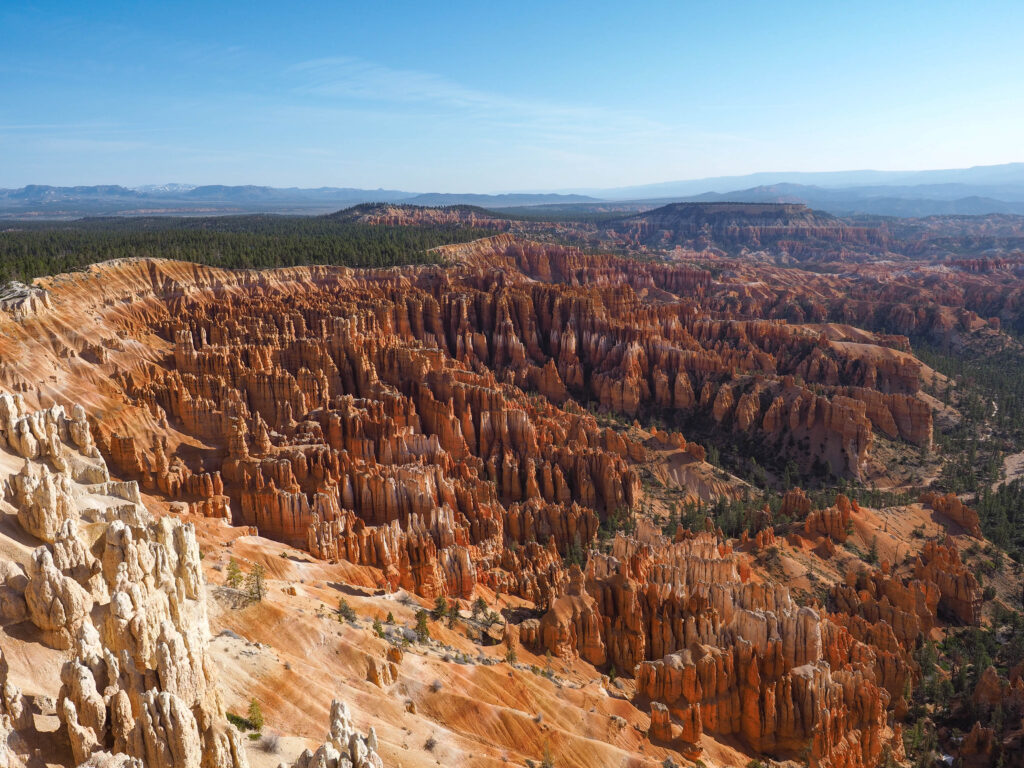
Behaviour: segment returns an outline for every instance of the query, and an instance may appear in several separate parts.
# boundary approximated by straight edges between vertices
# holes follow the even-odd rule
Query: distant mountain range
[[[837,215],[872,215],[910,217],[937,215],[974,215],[996,213],[1024,215],[1024,162],[962,169],[899,172],[895,171],[795,172],[765,173],[603,189],[566,190],[559,193],[476,194],[470,193],[418,193],[399,190],[326,187],[307,189],[290,187],[165,184],[130,188],[114,185],[61,187],[32,185],[16,189],[0,189],[0,219],[67,218],[107,215],[168,215],[252,213],[323,213],[371,201],[429,206],[468,204],[491,208],[548,207],[553,210],[569,206],[578,210],[640,209],[671,202],[754,202],[799,203]]]
[[[937,215],[972,215],[994,213],[1024,214],[1024,162],[955,169],[916,171],[767,172],[739,176],[719,177],[627,187],[567,191],[595,196],[604,200],[655,200],[664,203],[679,201],[723,201],[801,203],[837,215],[876,215],[906,217]]]
[[[711,192],[683,198],[685,201],[802,203],[810,207],[838,215],[873,215],[907,217],[920,217],[934,215],[975,215],[999,213],[1024,215],[1024,186],[1012,185],[992,186],[949,184],[903,186],[899,185],[832,188],[786,183],[781,183],[722,193]]]
[[[754,187],[785,183],[837,188],[903,185],[959,184],[984,185],[1024,184],[1024,162],[956,169],[912,171],[886,171],[866,170],[811,172],[762,172],[744,175],[715,177],[613,188],[559,190],[561,191],[618,199],[684,196],[710,192],[725,192]]]

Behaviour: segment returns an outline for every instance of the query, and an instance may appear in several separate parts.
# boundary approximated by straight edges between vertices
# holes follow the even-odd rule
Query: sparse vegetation
[[[257,552],[250,543],[234,550],[261,562],[243,561],[246,573],[234,557],[227,562],[224,585],[212,591],[218,601],[250,608],[233,616],[239,623],[276,617],[278,609],[303,614],[302,622],[315,627],[309,655],[322,652],[327,658],[298,662],[304,675],[316,666],[352,672],[352,646],[358,640],[388,653],[382,670],[379,657],[365,676],[394,693],[395,702],[426,693],[447,695],[418,699],[419,705],[439,711],[474,692],[468,677],[490,678],[487,690],[501,692],[499,679],[537,693],[522,724],[538,734],[552,734],[551,746],[541,735],[522,748],[535,754],[543,748],[542,766],[553,766],[552,745],[570,759],[571,745],[555,729],[558,708],[591,698],[594,689],[626,706],[625,698],[645,707],[653,699],[664,698],[643,680],[619,679],[614,662],[629,676],[637,659],[684,649],[691,636],[723,646],[723,655],[748,635],[747,627],[729,626],[759,606],[773,611],[768,630],[773,638],[781,633],[804,632],[804,620],[830,628],[824,652],[841,680],[843,696],[868,694],[885,706],[885,719],[873,720],[862,734],[879,747],[900,719],[905,727],[908,762],[930,764],[977,721],[1002,733],[1008,721],[1019,722],[1019,713],[974,695],[979,682],[997,675],[1001,684],[1024,659],[1024,620],[1005,606],[1024,604],[1024,591],[1009,575],[1019,575],[1024,550],[1024,480],[994,486],[1003,456],[1024,435],[1024,420],[998,414],[1021,406],[1023,387],[985,362],[975,372],[952,361],[953,353],[933,353],[936,364],[956,369],[957,387],[935,392],[964,415],[958,425],[953,412],[942,412],[936,451],[908,444],[883,426],[872,410],[878,441],[871,444],[870,462],[853,465],[851,450],[867,446],[866,423],[857,400],[871,383],[903,408],[894,420],[905,433],[909,412],[915,430],[921,412],[896,391],[913,390],[901,369],[896,384],[885,366],[845,357],[823,338],[809,332],[810,323],[828,323],[827,310],[790,297],[778,299],[793,305],[774,307],[800,318],[801,327],[742,325],[747,341],[771,330],[769,346],[743,346],[744,356],[729,348],[731,335],[740,331],[730,326],[731,306],[745,317],[755,315],[760,294],[771,295],[772,286],[735,292],[730,285],[720,305],[702,307],[699,294],[674,303],[669,281],[622,273],[592,297],[584,272],[571,279],[580,302],[607,299],[597,310],[614,315],[616,324],[607,334],[587,339],[580,369],[563,378],[572,400],[558,405],[535,391],[524,406],[516,386],[537,386],[539,369],[546,385],[552,366],[564,372],[570,346],[557,347],[560,328],[549,327],[560,295],[531,272],[535,284],[523,291],[499,281],[500,271],[476,268],[465,271],[495,291],[464,302],[471,285],[459,284],[457,297],[442,294],[463,268],[446,276],[434,271],[416,272],[415,296],[403,295],[406,275],[375,273],[365,285],[377,281],[399,298],[396,305],[375,299],[375,287],[350,291],[346,286],[304,305],[296,299],[295,316],[263,319],[257,306],[235,330],[230,312],[179,320],[173,313],[159,313],[163,355],[184,327],[191,324],[202,371],[213,367],[204,355],[223,357],[221,342],[248,346],[261,341],[258,354],[288,361],[281,377],[300,380],[306,406],[267,419],[266,432],[259,417],[259,441],[251,440],[253,462],[275,453],[286,471],[285,455],[308,463],[288,487],[307,493],[324,487],[344,500],[346,518],[357,526],[344,534],[374,534],[362,546],[376,546],[380,532],[366,529],[390,524],[394,483],[401,484],[400,529],[387,531],[387,549],[362,559],[377,588],[358,591],[328,581],[327,566],[274,546],[282,561]],[[982,608],[983,626],[949,629],[962,602],[976,608],[977,592],[958,589],[953,600],[945,582],[940,590],[915,560],[925,540],[942,541],[946,522],[941,513],[911,529],[922,518],[917,510],[861,510],[846,524],[845,550],[837,554],[839,515],[816,515],[817,524],[804,525],[807,509],[795,493],[782,514],[786,489],[804,487],[813,510],[835,504],[837,492],[872,508],[908,503],[919,498],[918,484],[940,472],[937,487],[958,493],[979,510],[982,526],[996,544],[963,544],[971,539],[949,524],[950,540],[958,545],[986,603]],[[466,441],[444,437],[452,458],[429,470],[439,473],[431,487],[447,506],[427,535],[417,543],[418,523],[403,518],[420,507],[422,485],[409,479],[425,467],[428,452],[420,438],[429,434],[429,452],[439,444],[436,419],[473,397],[473,413],[460,413]],[[240,243],[276,242],[280,232],[273,226],[254,232],[233,229],[234,225],[211,223],[212,236],[169,224],[187,254],[212,263],[248,264],[272,260],[263,250],[246,256]],[[388,344],[367,365],[349,348],[323,343],[325,320],[350,328],[349,319],[365,313],[366,325],[385,330]],[[347,244],[329,251],[337,233],[313,223],[284,248],[284,262],[356,258]],[[193,386],[195,375],[182,373],[192,396],[212,397],[219,413],[244,416],[260,410],[251,392],[218,386],[216,393],[202,392],[214,385]],[[248,641],[225,628],[213,650],[279,670],[283,660],[264,644]],[[350,495],[347,486],[334,486],[336,466],[344,459],[347,470],[375,472],[384,467],[389,522],[381,520],[377,485]],[[446,548],[469,542],[471,567],[478,568],[475,598],[462,581],[450,596],[428,598],[440,567],[450,580],[468,552],[459,549],[457,562]],[[278,752],[277,734],[265,733],[261,704],[253,697],[245,717],[228,713],[230,723],[268,752]],[[497,362],[493,333],[497,323],[521,336],[530,361],[526,372]],[[642,744],[629,730],[630,722],[595,703],[587,728],[597,723],[619,741],[616,748],[638,750]],[[485,424],[477,405],[500,402],[481,393],[492,384],[528,431],[509,432],[511,422]],[[394,243],[373,241],[366,263],[387,263],[428,241],[398,233]],[[335,439],[320,441],[329,419],[342,419],[347,439],[360,433],[370,447],[345,456]],[[694,371],[693,384],[705,392],[699,404],[685,408],[662,405],[673,400],[664,387],[686,385],[684,368]],[[811,398],[806,403],[790,385],[791,381],[824,398],[836,398],[844,386],[851,400],[821,426],[819,410],[828,404]],[[770,658],[771,679],[752,677],[788,696],[789,652],[784,660]],[[275,574],[308,584],[302,593],[289,586],[296,599],[284,600],[276,590],[267,593],[267,564]],[[182,447],[175,467],[182,462],[216,471],[195,444]],[[729,383],[723,394],[745,403],[742,411],[715,399],[716,417],[708,416],[710,398],[720,384]],[[621,371],[638,360],[647,380],[628,392]],[[165,386],[148,382],[146,405],[175,403]],[[530,302],[544,301],[543,334],[529,334]],[[784,758],[810,760],[806,731],[798,744],[786,742]],[[413,645],[400,682],[391,684],[389,671],[402,659],[395,650]],[[834,474],[860,469],[869,481],[895,490],[879,490]],[[726,284],[749,268],[739,262],[733,267],[713,267]],[[638,433],[646,426],[683,431],[687,445],[679,437]],[[519,627],[531,651],[520,665],[514,640]],[[580,309],[558,308],[558,319],[578,327]],[[571,621],[571,632],[552,645],[550,620],[554,615],[560,631]],[[644,305],[641,311],[617,314],[611,299]],[[380,414],[418,414],[413,422],[381,423]],[[623,639],[623,627],[641,634],[641,657],[634,658],[637,644]],[[502,656],[510,668],[462,670],[449,665],[495,665]],[[135,399],[140,384],[126,375],[117,383]],[[755,751],[746,768],[766,768],[775,764]],[[728,611],[717,618],[700,614],[724,599]],[[608,413],[609,390],[630,413]],[[407,472],[379,462],[395,460],[421,462]],[[143,224],[125,242],[145,242],[151,231]],[[231,244],[228,253],[204,254],[209,242]],[[318,555],[330,557],[343,550],[324,539]],[[446,684],[430,675],[412,678],[416,670],[444,670]],[[395,581],[420,594],[398,593],[398,602],[389,602]],[[593,664],[607,673],[604,691],[593,681]],[[617,541],[615,562],[600,553],[609,552],[618,536],[635,535],[635,541]],[[317,245],[307,258],[298,254],[307,234]],[[593,399],[596,388],[587,380],[603,376],[600,408]],[[384,621],[377,614],[389,605],[401,605],[399,624],[389,610]],[[902,337],[884,340],[894,355],[905,347]],[[216,571],[228,550],[208,549]],[[873,571],[864,565],[892,559],[892,570]],[[493,604],[484,596],[501,583],[509,594],[504,601],[496,590]],[[792,600],[797,606],[814,606],[815,614],[799,610],[794,631]],[[427,752],[441,751],[434,734],[422,744]],[[578,645],[557,659],[548,648]],[[407,748],[425,737],[407,729]],[[746,685],[730,671],[722,684]],[[844,420],[844,437],[836,440],[838,413]],[[428,573],[416,547],[427,545]],[[664,710],[651,711],[651,734]],[[639,757],[654,765],[661,749]],[[344,301],[343,310],[332,316],[325,308]],[[722,353],[719,361],[705,341],[708,336]],[[230,477],[231,494],[248,491]],[[683,339],[692,350],[672,349],[674,340]],[[440,377],[457,372],[456,389]],[[410,370],[428,379],[429,388],[407,374]],[[577,589],[580,567],[585,571],[584,593]],[[467,356],[450,361],[453,344]],[[893,751],[883,754],[882,763],[893,768]],[[387,390],[363,386],[368,376]],[[672,758],[661,760],[663,768],[679,768]],[[644,293],[637,285],[669,286]],[[699,318],[706,309],[715,333]],[[675,540],[664,542],[650,523]],[[713,470],[700,460],[704,445]],[[488,355],[478,356],[480,333]],[[382,444],[378,455],[370,450],[374,439]],[[501,255],[501,270],[515,260]],[[654,355],[666,370],[652,370]],[[890,627],[873,626],[900,619],[890,633]],[[942,604],[942,616],[925,616]],[[362,631],[369,625],[379,644]],[[504,648],[473,647],[503,642]],[[867,671],[850,677],[848,667]],[[545,681],[521,674],[526,668]],[[260,284],[258,293],[278,292]],[[526,433],[529,444],[525,450],[519,438]],[[260,601],[277,601],[273,606],[255,606]],[[362,619],[346,598],[352,595]],[[819,669],[807,664],[817,682]],[[735,424],[734,408],[745,420]],[[278,296],[267,306],[282,307]],[[856,576],[841,586],[849,570]],[[770,420],[766,410],[778,401]],[[167,418],[180,419],[172,407]],[[348,566],[336,568],[343,579]],[[293,684],[303,675],[286,676]]]
[[[281,742],[280,735],[274,731],[270,733],[264,734],[260,741],[260,748],[265,752],[269,754],[279,754],[281,750]]]
[[[448,609],[448,604],[446,598],[443,596],[438,596],[435,600],[434,607],[432,611],[432,616],[435,620],[439,620],[446,616]]]
[[[264,567],[258,563],[254,563],[251,570],[245,579],[245,588],[246,594],[250,601],[259,602],[263,600],[266,594],[265,573]]]
[[[228,563],[226,571],[225,584],[229,587],[236,589],[243,584],[244,576],[239,565],[233,556]]]
[[[355,622],[358,619],[355,611],[349,604],[345,598],[339,598],[338,611],[339,621],[351,623]]]
[[[231,712],[226,713],[227,721],[237,729],[244,732],[245,731],[254,730],[254,724],[245,718]]]
[[[264,726],[264,718],[260,704],[255,698],[251,698],[248,709],[247,718],[253,729],[258,733],[262,731]]]
[[[418,642],[423,643],[429,640],[431,635],[428,623],[428,615],[426,611],[421,609],[416,614],[416,624],[414,629]]]
[[[478,619],[480,615],[485,613],[488,609],[487,603],[482,596],[478,596],[472,605],[471,614],[474,619]]]
[[[877,536],[873,536],[870,545],[868,553],[864,557],[866,562],[873,565],[877,565],[879,561],[879,557],[877,541]]]

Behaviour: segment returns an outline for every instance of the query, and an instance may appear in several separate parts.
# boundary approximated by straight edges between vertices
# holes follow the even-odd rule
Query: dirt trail
[[[1000,477],[997,481],[993,483],[993,490],[1001,483],[1008,483],[1020,477],[1024,477],[1024,452],[1019,452],[1006,456],[1004,459],[1002,472]]]

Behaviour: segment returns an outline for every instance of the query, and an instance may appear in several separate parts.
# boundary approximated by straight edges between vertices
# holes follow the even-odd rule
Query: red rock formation
[[[836,497],[836,504],[829,508],[812,511],[807,517],[804,523],[804,531],[807,536],[823,535],[837,543],[845,542],[849,534],[852,519],[853,505],[846,497],[841,494]]]
[[[651,726],[649,734],[652,741],[671,742],[675,740],[675,730],[672,723],[671,715],[667,707],[661,703],[656,701],[651,703]]]
[[[593,551],[600,523],[635,510],[643,494],[635,464],[668,445],[703,461],[703,447],[659,430],[646,447],[583,409],[645,416],[674,410],[809,467],[822,462],[838,474],[858,476],[869,459],[874,431],[923,446],[931,440],[931,415],[918,393],[922,369],[904,338],[831,325],[876,317],[880,304],[826,275],[800,286],[760,281],[756,267],[737,265],[736,277],[677,264],[604,257],[503,236],[438,251],[450,266],[384,270],[322,268],[232,273],[151,261],[125,262],[75,277],[76,290],[53,282],[53,307],[94,294],[117,341],[68,345],[61,360],[85,352],[111,371],[96,399],[107,407],[97,425],[96,445],[120,473],[195,513],[225,517],[324,558],[375,568],[379,586],[468,598],[479,584],[534,603],[541,618],[508,627],[506,640],[636,676],[638,693],[652,699],[652,736],[695,743],[704,732],[735,736],[756,750],[799,754],[808,743],[814,765],[855,768],[877,764],[889,732],[885,722],[913,675],[909,650],[934,624],[937,609],[968,623],[978,619],[978,586],[950,545],[926,545],[910,579],[881,571],[858,573],[832,591],[830,610],[796,605],[785,587],[759,582],[748,555],[734,552],[714,531],[663,541],[651,525],[612,542],[610,555]],[[882,315],[899,331],[984,332],[960,295],[936,308],[902,300],[916,293],[872,284],[892,306]],[[782,511],[827,549],[844,540],[855,506],[840,496],[831,508],[815,511],[802,491],[789,492]],[[0,403],[0,429],[19,450],[42,454],[52,437],[33,422],[13,423]],[[31,616],[59,584],[58,566],[39,562]],[[932,503],[969,529],[967,509],[933,498]],[[777,546],[769,520],[761,520],[753,546]],[[0,374],[25,386],[30,377],[5,359]],[[63,524],[59,515],[39,523],[56,540]],[[370,675],[384,686],[392,669],[377,664]],[[750,237],[777,241],[767,224]],[[85,567],[84,553],[68,567]]]
[[[961,560],[958,549],[953,543],[942,544],[932,541],[927,541],[914,565],[914,574],[916,578],[925,581],[930,581],[937,585],[940,593],[939,609],[964,624],[976,624],[980,621],[982,598],[981,589],[974,575]]]
[[[942,495],[933,492],[929,492],[922,495],[920,502],[952,520],[973,536],[983,539],[983,535],[980,525],[980,520],[976,511],[968,507],[953,493]]]
[[[596,597],[611,657],[619,662],[638,661],[635,670],[638,691],[666,708],[652,707],[652,724],[657,724],[658,738],[696,742],[703,732],[737,736],[756,751],[799,752],[810,742],[813,762],[822,765],[874,765],[881,753],[886,706],[890,700],[873,647],[851,636],[848,630],[808,608],[797,608],[783,587],[743,583],[733,553],[721,554],[710,537],[702,536],[657,552],[621,539],[615,542],[616,560],[591,559],[587,589]]]
[[[780,515],[798,520],[807,518],[811,511],[811,501],[800,488],[794,488],[786,492],[783,497],[780,510]]]
[[[672,543],[658,539],[646,544],[621,536],[614,539],[611,557],[591,552],[585,575],[577,569],[540,621],[523,623],[518,638],[526,645],[635,673],[638,693],[652,700],[651,738],[665,742],[697,742],[703,732],[737,736],[756,751],[798,753],[809,743],[814,765],[876,765],[883,747],[886,709],[907,683],[908,653],[891,634],[875,632],[846,615],[833,620],[811,609],[796,607],[784,587],[746,582],[740,557],[704,533]]]
[[[259,273],[233,272],[152,260],[128,260],[8,292],[0,306],[0,382],[49,406],[81,388],[96,415],[96,444],[118,473],[191,513],[228,517],[329,559],[345,559],[377,569],[380,584],[427,594],[470,594],[480,584],[534,601],[541,617],[505,638],[636,675],[656,698],[651,734],[666,741],[695,740],[704,732],[732,734],[758,748],[796,751],[809,740],[818,765],[872,765],[885,734],[874,705],[901,712],[899,698],[915,674],[908,651],[937,625],[936,612],[967,623],[979,620],[978,585],[950,544],[927,544],[911,569],[857,571],[831,590],[828,609],[798,609],[784,590],[761,584],[748,555],[733,553],[712,534],[659,542],[649,526],[614,542],[611,555],[588,554],[602,520],[635,507],[642,491],[633,464],[668,445],[703,460],[702,446],[658,433],[646,447],[602,426],[582,406],[618,416],[685,418],[809,467],[857,476],[870,459],[874,433],[925,447],[931,443],[931,417],[907,335],[950,341],[992,338],[1002,323],[1015,328],[1024,310],[1020,256],[948,259],[942,222],[849,227],[797,210],[752,209],[737,227],[733,211],[700,226],[670,210],[601,228],[633,243],[681,243],[701,250],[708,270],[677,263],[592,256],[571,248],[524,242],[508,234],[438,251],[448,266],[372,271],[317,267]],[[31,605],[5,580],[0,602],[12,616],[35,618],[58,636],[62,629],[40,606],[81,614],[54,573],[88,574],[89,558],[68,533],[64,490],[48,468],[11,477],[24,526],[54,546],[54,564],[36,563]],[[783,500],[783,515],[801,523],[788,540],[829,555],[844,538],[855,504],[817,510],[796,490]],[[474,212],[376,209],[352,214],[391,224],[463,223],[505,231],[511,224]],[[46,456],[53,435],[0,404],[0,430],[18,455]],[[977,536],[977,515],[954,497],[927,497],[923,502]],[[976,245],[1020,233],[1019,222],[964,222]],[[843,260],[843,273],[779,270],[770,262],[825,258]],[[914,255],[942,254],[943,264],[895,262],[886,251],[906,227],[921,228],[899,240]],[[964,744],[964,756],[991,754],[992,738],[978,726]],[[761,520],[749,548],[777,546],[770,520]],[[975,703],[992,704],[998,688],[987,679]],[[1003,701],[1012,699],[1017,677],[997,685]],[[72,330],[55,315],[91,318]],[[587,559],[585,569],[566,569],[566,557]],[[721,255],[734,246],[742,259]]]
[[[768,527],[757,532],[754,541],[755,549],[762,550],[775,545],[776,541],[774,530],[772,527]]]
[[[876,390],[863,387],[849,387],[845,390],[849,396],[865,403],[868,417],[875,428],[881,431],[891,438],[900,438],[910,443],[930,448],[932,444],[932,417],[930,408],[925,402],[911,395],[899,394],[885,394]]]
[[[917,579],[902,579],[883,573],[879,568],[848,573],[845,585],[837,584],[832,587],[831,596],[838,612],[862,618],[870,625],[887,624],[897,640],[906,648],[913,648],[915,642],[930,631],[936,624],[938,606],[941,596],[939,588],[933,581]]]
[[[235,499],[235,522],[256,525],[262,532],[327,557],[340,557],[381,568],[387,582],[430,594],[469,593],[477,580],[518,585],[532,593],[548,591],[548,548],[526,548],[521,556],[541,559],[518,567],[514,579],[502,574],[504,544],[553,543],[561,554],[592,542],[601,516],[635,503],[640,486],[628,463],[644,458],[643,446],[598,428],[592,417],[555,408],[568,394],[562,378],[580,385],[580,365],[564,343],[558,356],[545,358],[539,338],[553,338],[564,324],[551,316],[536,330],[536,296],[478,294],[477,306],[411,289],[404,298],[387,294],[390,306],[373,280],[340,301],[328,290],[305,296],[301,311],[271,305],[262,297],[235,296],[194,321],[185,313],[159,326],[174,343],[174,370],[148,369],[122,378],[127,394],[150,410],[160,412],[200,438],[221,440],[227,452],[219,469],[189,466],[157,443],[148,458],[134,440],[109,437],[104,445],[113,462],[172,498],[187,498],[192,512],[226,517]],[[528,401],[515,386],[536,386],[546,397],[544,404]],[[358,299],[376,302],[372,311],[341,317]],[[506,391],[485,364],[493,366],[514,388]],[[423,287],[430,286],[440,273],[425,273]],[[636,346],[633,366],[644,357]]]
[[[994,729],[981,726],[980,722],[975,722],[971,730],[964,738],[959,750],[959,756],[965,768],[984,768],[994,764],[993,758],[996,746],[998,742],[997,735]]]

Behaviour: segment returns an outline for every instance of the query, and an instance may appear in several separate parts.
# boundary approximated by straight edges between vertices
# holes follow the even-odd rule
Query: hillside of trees
[[[229,268],[257,268],[325,264],[359,267],[378,267],[437,262],[429,250],[440,245],[467,241],[492,234],[484,230],[455,226],[394,227],[370,225],[335,216],[302,217],[298,216],[253,215],[195,218],[100,218],[61,222],[19,222],[0,229],[0,283],[15,280],[27,282],[38,276],[71,271],[105,260],[133,257],[170,258]]]

